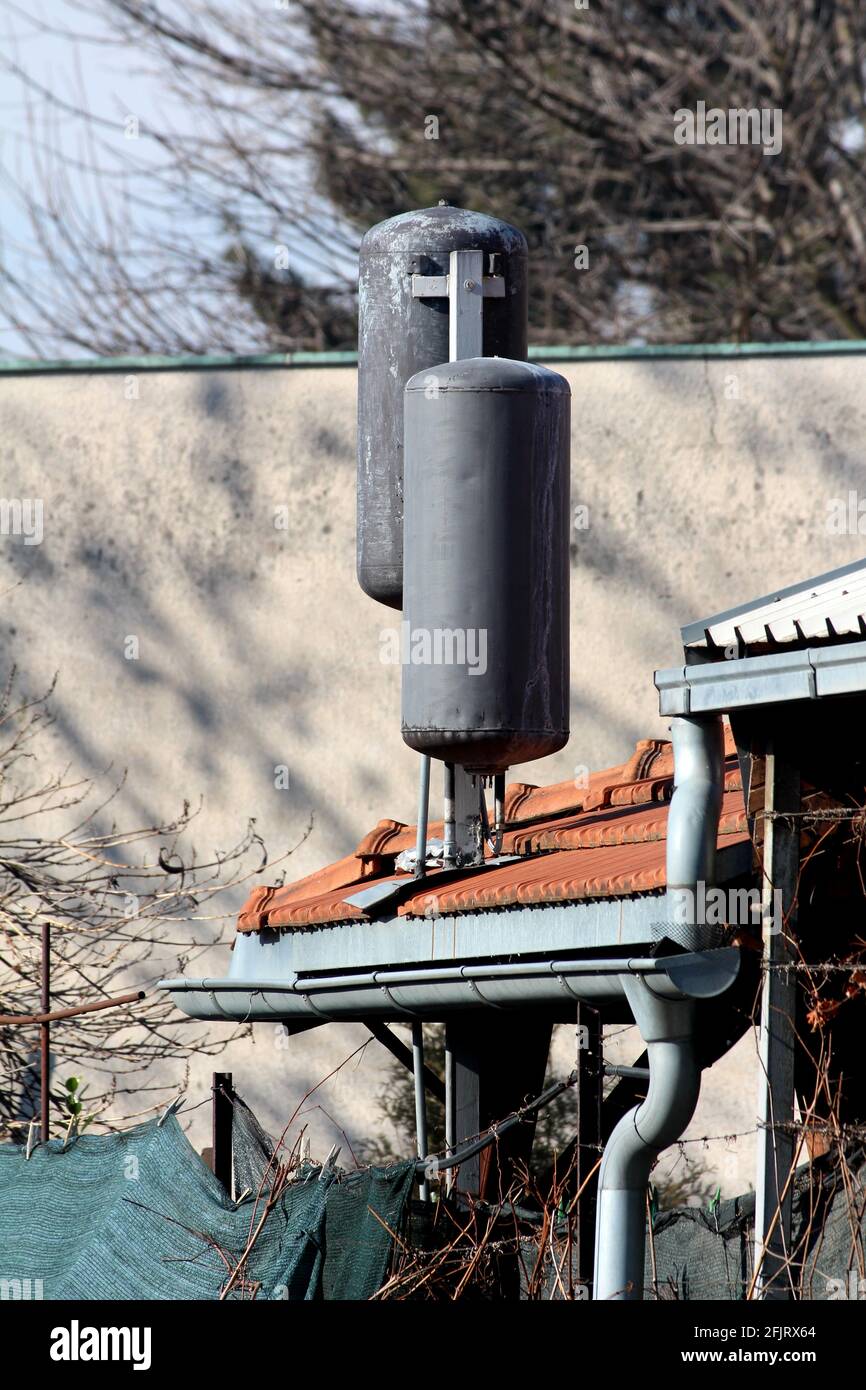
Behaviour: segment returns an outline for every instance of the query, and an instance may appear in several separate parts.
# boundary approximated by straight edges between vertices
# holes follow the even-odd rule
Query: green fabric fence
[[[79,1136],[66,1145],[59,1139],[34,1148],[28,1160],[21,1144],[0,1144],[0,1296],[62,1300],[217,1300],[243,1253],[264,1209],[253,1194],[236,1204],[191,1147],[173,1114],[160,1127],[155,1119],[118,1134]],[[414,1164],[408,1162],[346,1174],[307,1165],[276,1201],[245,1263],[242,1280],[227,1297],[262,1300],[367,1299],[381,1286],[389,1266],[392,1242],[389,1230],[399,1230],[412,1189]]]

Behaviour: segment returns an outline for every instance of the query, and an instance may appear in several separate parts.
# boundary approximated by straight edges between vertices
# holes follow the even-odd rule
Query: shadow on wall
[[[0,561],[6,593],[3,666],[17,662],[30,691],[39,691],[59,672],[53,740],[57,764],[115,779],[128,767],[128,780],[112,812],[121,823],[154,824],[205,798],[193,837],[203,854],[235,844],[251,816],[274,857],[299,842],[312,815],[314,831],[288,863],[290,879],[349,852],[382,816],[414,820],[415,760],[399,736],[399,668],[380,662],[381,636],[400,616],[368,600],[354,581],[355,372],[351,368],[197,372],[49,373],[0,382],[7,494],[44,502],[44,537],[36,546],[15,535],[0,536]],[[560,365],[573,391],[572,542],[572,739],[555,758],[513,770],[518,781],[551,782],[625,760],[637,739],[661,734],[652,671],[680,661],[679,624],[856,558],[864,548],[860,535],[831,535],[826,522],[829,500],[859,486],[864,418],[858,356],[789,358],[590,361]],[[333,1052],[319,1030],[291,1044],[291,1087],[313,1085]],[[250,1100],[270,1127],[279,1121],[247,1081]]]

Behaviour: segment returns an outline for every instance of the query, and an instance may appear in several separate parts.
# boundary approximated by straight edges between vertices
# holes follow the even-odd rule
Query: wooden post
[[[795,904],[799,872],[799,843],[800,773],[785,746],[771,742],[767,748],[765,770],[763,856],[763,973],[759,1041],[758,1120],[755,1229],[756,1293],[764,1299],[788,1299],[792,1291],[792,1274],[785,1267],[791,1241],[791,1190],[789,1180],[796,1149],[794,1131],[794,1072],[796,972],[787,968],[795,959],[792,939],[796,921]]]

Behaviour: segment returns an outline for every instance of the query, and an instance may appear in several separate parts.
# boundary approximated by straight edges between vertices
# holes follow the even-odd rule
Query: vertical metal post
[[[792,937],[799,870],[799,824],[794,816],[785,820],[785,814],[800,811],[800,773],[784,753],[771,743],[767,749],[765,772],[765,807],[763,869],[763,974],[759,1039],[758,1118],[755,1227],[756,1291],[764,1299],[785,1300],[792,1292],[791,1274],[785,1267],[791,1240],[791,1189],[788,1181],[795,1157],[794,1118],[794,1056],[796,989],[795,971],[787,968],[793,963]]]
[[[504,825],[505,773],[497,773],[494,778],[494,852],[497,856],[501,851]]]
[[[426,1099],[424,1079],[424,1057],[423,1026],[421,1022],[416,1021],[412,1023],[412,1046],[415,1099],[416,1141],[418,1158],[426,1158],[428,1153],[428,1141]],[[429,1185],[425,1177],[420,1183],[420,1197],[423,1202],[429,1201]]]
[[[484,256],[481,250],[457,250],[451,252],[449,266],[449,360],[483,356],[483,267]]]
[[[455,781],[455,764],[446,761],[443,765],[444,789],[444,832],[443,863],[448,864],[453,864],[456,857],[456,804]]]
[[[428,827],[430,773],[431,760],[429,756],[422,755],[419,773],[419,796],[417,822],[415,878],[423,877],[426,867],[426,852]]]
[[[602,1029],[599,1011],[581,1002],[576,1013],[577,1045],[576,1067],[578,1074],[576,1093],[576,1118],[575,1191],[580,1190],[596,1162],[601,1148],[601,1115],[603,1084]],[[597,1178],[583,1190],[579,1199],[575,1232],[575,1263],[579,1281],[588,1287],[592,1280],[594,1263],[597,1184]]]
[[[481,1110],[481,1082],[483,1042],[482,1037],[487,1022],[470,1013],[452,1017],[446,1021],[446,1045],[451,1055],[453,1071],[453,1146],[458,1147],[465,1141],[477,1137],[482,1129]],[[481,1178],[480,1156],[476,1154],[465,1161],[456,1169],[453,1186],[458,1192],[476,1197],[480,1196]]]
[[[446,1044],[454,1060],[454,1139],[457,1147],[483,1132],[490,1124],[519,1107],[526,1098],[542,1090],[551,1034],[550,1017],[531,1011],[523,1011],[518,1028],[507,1013],[482,1018],[475,1012],[456,1014],[446,1019]],[[528,1117],[494,1145],[462,1162],[454,1185],[458,1193],[494,1200],[509,1189],[518,1167],[529,1160],[535,1117]]]
[[[50,1136],[50,1023],[44,1021],[40,1026],[40,1093],[41,1115],[41,1137],[43,1142],[47,1142]],[[41,934],[41,1010],[43,1014],[50,1012],[50,926],[43,922]]]
[[[448,285],[449,307],[449,361],[483,356],[484,253],[480,250],[455,250],[450,253]],[[444,830],[444,864],[454,864],[459,850],[464,861],[474,856],[473,836],[465,822],[467,818],[477,817],[477,797],[474,801],[470,775],[461,767],[445,763]]]
[[[463,863],[473,863],[477,861],[480,830],[480,819],[479,792],[476,777],[460,765],[456,765],[454,770],[455,848]]]
[[[446,1155],[450,1156],[456,1148],[456,1094],[455,1057],[449,1035],[449,1031],[446,1025],[445,1034],[445,1137]],[[446,1192],[450,1193],[454,1185],[455,1172],[449,1168],[446,1172]]]
[[[214,1174],[229,1194],[233,1196],[232,1154],[233,1096],[232,1073],[212,1073],[212,1149]]]

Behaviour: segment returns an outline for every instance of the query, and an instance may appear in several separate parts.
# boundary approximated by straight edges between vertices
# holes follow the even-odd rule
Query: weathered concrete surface
[[[184,797],[205,799],[194,837],[202,852],[234,843],[251,815],[274,856],[296,844],[313,814],[313,831],[290,860],[292,878],[347,852],[382,815],[414,820],[415,760],[399,736],[399,668],[380,663],[380,635],[400,616],[365,597],[354,578],[355,372],[349,368],[140,372],[48,374],[0,379],[3,496],[44,499],[44,540],[30,547],[14,536],[0,538],[0,575],[5,591],[2,666],[17,662],[32,690],[59,673],[53,755],[85,772],[130,770],[116,814],[125,823],[172,817]],[[511,774],[524,781],[555,780],[622,761],[638,738],[662,733],[651,672],[679,660],[678,625],[803,577],[859,558],[866,540],[827,531],[828,504],[864,486],[862,443],[866,430],[863,356],[557,362],[573,387],[573,504],[587,506],[589,526],[572,535],[572,738],[564,752]],[[272,1128],[290,1113],[301,1094],[358,1044],[364,1030],[333,1027],[300,1036],[285,1052],[268,1039],[236,1045],[220,1062]],[[320,1102],[353,1137],[366,1132],[380,1069],[372,1047]],[[332,1143],[330,1123],[318,1109],[310,1117],[318,1141]],[[289,789],[275,788],[275,768],[288,767]],[[191,1079],[200,1099],[210,1060]],[[206,1108],[195,1113],[196,1138],[204,1139]],[[226,955],[217,952],[206,968],[222,974]],[[130,636],[138,638],[138,659],[127,659]]]

